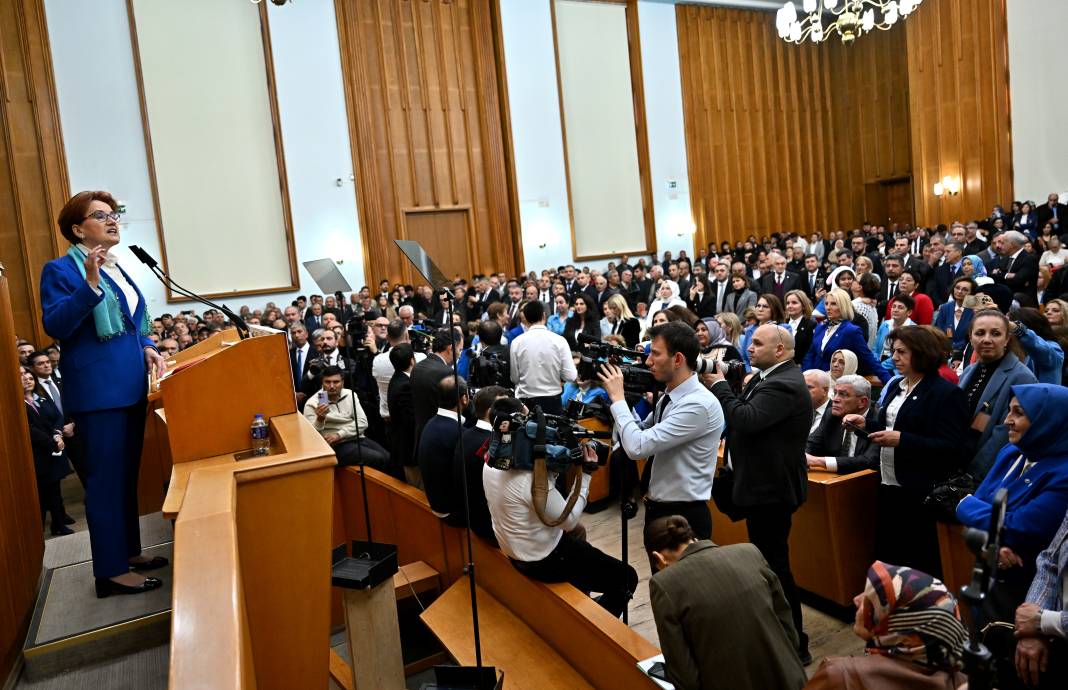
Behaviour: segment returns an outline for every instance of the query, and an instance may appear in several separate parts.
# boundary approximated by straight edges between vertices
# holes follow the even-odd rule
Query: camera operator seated
[[[848,415],[858,415],[864,420],[874,411],[870,405],[871,385],[865,378],[855,374],[841,376],[835,383],[830,414],[825,414],[816,430],[807,438],[806,457],[808,468],[847,474],[867,469],[878,469],[879,457],[877,452],[867,452],[871,446],[866,434],[860,434],[844,426],[843,422]],[[863,429],[865,424],[857,424]]]
[[[563,410],[560,399],[562,392],[561,381],[575,381],[577,373],[567,341],[562,337],[548,330],[545,324],[546,316],[544,303],[537,301],[532,301],[523,306],[523,315],[529,327],[523,338],[518,339],[511,350],[510,365],[511,381],[516,384],[515,395],[531,409],[538,404],[546,414],[561,415]]]
[[[591,476],[584,470],[581,474],[580,492],[571,510],[557,526],[547,525],[539,518],[533,496],[534,471],[522,469],[499,470],[487,464],[483,466],[482,477],[494,533],[502,550],[510,559],[516,569],[531,578],[546,583],[567,582],[585,593],[600,592],[598,603],[615,616],[621,616],[638,583],[638,575],[632,567],[602,552],[585,541],[580,519],[586,504]],[[544,488],[547,492],[544,514],[553,517],[562,515],[568,502],[556,487],[557,473],[548,471]],[[597,462],[596,452],[589,444],[583,448],[586,465]],[[492,424],[498,426],[506,421],[508,416],[494,416]],[[520,406],[519,400],[511,399],[511,410]],[[497,401],[498,410],[507,409],[502,401]]]
[[[960,668],[963,645],[968,635],[961,621],[957,601],[940,581],[921,571],[876,561],[868,570],[864,591],[853,599],[857,609],[853,630],[857,636],[866,641],[865,656],[827,657],[806,686],[806,690],[839,690],[843,688],[869,688],[883,690],[941,690],[959,688],[967,679],[956,671]]]
[[[382,471],[388,471],[389,453],[374,441],[362,436],[367,427],[367,418],[357,398],[350,389],[345,388],[341,369],[336,366],[326,366],[321,373],[322,388],[310,396],[304,407],[304,415],[335,451],[340,466],[363,464]],[[327,401],[323,402],[319,393],[324,393]]]
[[[665,385],[665,392],[651,413],[639,423],[625,400],[624,373],[613,364],[603,364],[600,377],[610,400],[615,429],[624,450],[631,459],[647,458],[641,479],[641,487],[646,493],[645,525],[657,518],[670,515],[683,515],[700,539],[711,539],[711,515],[708,507],[717,460],[717,452],[723,425],[723,413],[719,400],[701,384],[695,372],[700,348],[695,331],[680,320],[653,327],[647,365],[656,381]]]
[[[656,569],[649,583],[650,601],[669,680],[679,690],[753,690],[801,688],[807,680],[796,650],[798,645],[790,610],[778,580],[756,547],[750,544],[719,545],[698,539],[683,516],[659,517],[646,526],[645,543]]]
[[[437,393],[438,407],[436,413],[427,422],[420,437],[416,454],[424,489],[432,511],[439,517],[445,519],[451,524],[462,524],[462,513],[452,514],[461,509],[463,497],[455,494],[453,479],[453,461],[460,438],[457,421],[457,413],[467,407],[469,400],[466,382],[456,379],[451,375],[439,379]],[[459,407],[457,407],[457,392],[459,396]]]
[[[407,327],[404,322],[399,318],[390,322],[387,328],[387,336],[388,346],[373,357],[371,372],[377,384],[379,399],[379,412],[384,421],[388,422],[390,418],[388,406],[388,388],[396,369],[390,360],[389,350],[401,344],[410,342]],[[415,352],[415,361],[419,362],[426,358],[425,353]]]
[[[321,386],[322,372],[328,367],[338,367],[342,374],[344,383],[347,388],[352,388],[351,374],[352,370],[351,363],[344,358],[337,349],[336,334],[330,329],[319,329],[312,334],[311,340],[316,346],[318,354],[308,365],[308,369],[302,380],[301,390],[309,399]]]

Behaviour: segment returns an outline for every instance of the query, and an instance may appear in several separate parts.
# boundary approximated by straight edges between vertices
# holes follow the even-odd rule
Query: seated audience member
[[[857,373],[859,363],[856,355],[850,350],[841,349],[836,351],[832,354],[829,374],[832,382],[831,395],[833,395],[833,384],[838,378],[848,375],[853,375]]]
[[[1012,386],[1037,382],[1034,375],[1009,347],[1015,342],[1009,319],[997,309],[985,309],[976,313],[971,324],[970,341],[977,361],[963,372],[959,385],[966,395],[968,421],[970,420],[969,439],[973,455],[968,471],[978,481],[982,481],[993,464],[996,455],[1007,442],[1007,432],[1002,422],[1007,414]]]
[[[453,462],[453,493],[456,510],[454,524],[466,524],[464,518],[469,514],[471,531],[496,545],[497,541],[493,531],[491,518],[483,485],[483,469],[492,431],[490,420],[496,415],[506,415],[522,411],[522,405],[510,397],[507,389],[497,386],[487,386],[478,391],[474,400],[475,425],[463,431],[461,444],[457,444]],[[466,507],[463,500],[466,494],[467,498]],[[455,416],[452,421],[455,429]]]
[[[51,517],[51,532],[53,536],[72,534],[72,530],[66,524],[67,515],[63,504],[60,482],[69,472],[69,465],[65,450],[64,424],[63,416],[44,390],[31,369],[23,364],[20,368],[32,452],[42,525],[47,515]]]
[[[645,544],[657,568],[649,583],[651,604],[669,681],[679,690],[751,690],[802,688],[806,675],[796,651],[798,642],[789,607],[776,576],[755,546],[746,543],[720,547],[708,540],[698,540],[686,519],[678,515],[658,518],[645,527]]]
[[[922,571],[876,561],[868,570],[864,591],[853,599],[857,609],[853,630],[866,643],[865,656],[832,657],[826,658],[806,686],[806,690],[840,690],[847,688],[889,690],[942,690],[961,687],[967,679],[959,672],[963,647],[967,637],[955,598],[941,582]]]
[[[891,356],[892,352],[891,346],[892,342],[888,336],[894,329],[915,324],[910,317],[915,303],[911,296],[899,293],[891,299],[890,308],[890,318],[885,320],[880,324],[876,339],[876,344],[873,352],[883,366],[894,373]]]
[[[907,269],[901,273],[898,283],[898,293],[912,296],[914,303],[912,320],[919,325],[931,325],[934,317],[934,306],[930,298],[919,290],[920,279],[916,271],[911,269]],[[884,318],[890,318],[890,305],[888,304]]]
[[[452,376],[446,376],[439,381],[437,394],[438,406],[436,413],[425,425],[417,446],[417,457],[424,490],[431,508],[438,517],[449,518],[455,512],[461,509],[462,497],[454,493],[454,481],[453,458],[460,440],[460,433],[457,417],[467,406],[469,401],[467,385],[462,379],[457,380]],[[452,517],[451,524],[458,524],[462,518]]]
[[[965,305],[966,298],[976,292],[978,287],[974,280],[966,276],[960,275],[952,283],[949,300],[938,308],[934,322],[934,326],[951,338],[953,350],[962,350],[966,346],[968,329],[974,314],[974,309]]]
[[[565,384],[561,398],[562,407],[566,410],[568,405],[572,400],[576,400],[582,403],[588,403],[599,399],[608,402],[608,397],[607,393],[601,385],[599,381],[592,381],[580,378],[576,378],[576,380]]]
[[[387,406],[392,428],[396,431],[390,435],[391,445],[391,474],[418,488],[423,488],[415,451],[415,435],[409,431],[414,428],[414,413],[410,375],[416,362],[412,346],[407,342],[391,348],[389,352],[389,360],[394,369],[387,393]]]
[[[634,348],[638,343],[641,327],[639,321],[632,313],[624,297],[617,294],[608,298],[604,306],[605,315],[601,322],[601,331],[603,336],[614,334],[621,335],[626,342],[626,348]]]
[[[810,437],[820,425],[830,403],[832,381],[830,375],[825,371],[814,369],[803,373],[812,402],[813,418],[809,431]]]
[[[906,326],[892,332],[894,365],[902,375],[887,384],[883,404],[873,425],[869,425],[864,416],[857,414],[845,416],[843,422],[869,429],[869,441],[878,447],[881,476],[876,513],[876,555],[880,560],[912,564],[917,568],[937,576],[942,575],[935,515],[923,503],[935,485],[946,480],[953,472],[963,468],[962,440],[968,423],[964,392],[943,379],[938,372],[943,359],[946,338],[933,330],[918,326]]]
[[[1057,385],[1062,384],[1062,372],[1065,360],[1064,352],[1048,322],[1037,309],[1027,308],[1019,308],[1011,311],[1009,315],[1013,328],[1013,334],[1027,355],[1026,364],[1034,374],[1039,383],[1047,383]]]
[[[983,604],[988,620],[1010,621],[1014,611],[1022,602],[1035,573],[1035,558],[1048,545],[1068,507],[1068,437],[1063,427],[1068,414],[1068,389],[1047,384],[1012,385],[1013,394],[1005,421],[1009,443],[1000,452],[991,470],[974,494],[964,497],[957,506],[956,515],[964,525],[987,530],[995,494],[1004,487],[1008,492],[997,583]]]
[[[1068,685],[1068,601],[1065,595],[1068,590],[1068,514],[1066,514],[1058,530],[1045,550],[1039,554],[1036,565],[1037,573],[1026,595],[1025,602],[1015,611],[1015,635],[1017,639],[1014,658],[1017,675],[1028,687],[1036,687],[1042,690],[1060,690]]]
[[[731,288],[724,298],[723,309],[720,313],[731,312],[740,319],[744,318],[746,311],[755,305],[757,298],[756,292],[751,289],[748,279],[743,275],[733,275],[731,279]]]
[[[367,417],[354,392],[344,387],[341,368],[334,366],[328,366],[322,370],[322,386],[320,390],[311,394],[304,406],[303,414],[334,449],[339,465],[346,466],[363,464],[385,472],[389,472],[389,453],[374,441],[364,436],[367,428]],[[320,392],[326,392],[327,402],[320,403]]]
[[[710,361],[740,361],[742,358],[739,351],[728,339],[722,327],[715,318],[704,318],[697,322],[695,330],[701,350],[701,357]]]
[[[815,328],[811,346],[803,361],[802,368],[829,371],[831,367],[831,356],[836,350],[843,349],[848,350],[858,357],[860,373],[878,376],[884,382],[890,379],[890,374],[881,367],[873,355],[860,328],[851,321],[853,317],[853,308],[848,293],[838,287],[828,292],[825,298],[826,319]]]
[[[867,435],[859,434],[843,426],[842,419],[848,415],[859,415],[867,419],[869,424],[874,422],[873,410],[871,404],[871,384],[864,378],[854,374],[840,377],[834,384],[834,397],[831,404],[830,414],[825,414],[820,424],[809,437],[806,448],[806,460],[809,468],[847,474],[865,469],[878,469],[879,457],[877,453],[867,453],[871,445]]]
[[[748,351],[755,331],[759,326],[766,324],[781,324],[785,318],[785,313],[781,301],[774,294],[761,294],[757,299],[754,306],[755,322],[747,326],[743,334],[740,350],[748,371],[750,367],[749,355]]]
[[[793,334],[795,341],[795,363],[800,365],[811,345],[813,334],[817,323],[812,317],[813,307],[808,294],[801,290],[791,290],[784,295],[784,318],[783,325]]]
[[[620,616],[637,586],[638,576],[632,567],[602,552],[575,534],[588,498],[590,475],[582,471],[579,497],[568,514],[564,515],[567,502],[555,486],[557,475],[549,471],[543,490],[548,494],[543,508],[547,520],[562,516],[565,520],[554,526],[544,523],[538,515],[533,494],[534,484],[534,471],[517,469],[501,470],[485,465],[483,469],[483,484],[495,534],[502,551],[508,556],[516,570],[541,582],[568,582],[585,593],[600,592],[599,604],[615,616]],[[591,447],[585,446],[585,459],[594,463],[596,454]],[[501,423],[502,418],[496,417],[490,422],[495,425]]]

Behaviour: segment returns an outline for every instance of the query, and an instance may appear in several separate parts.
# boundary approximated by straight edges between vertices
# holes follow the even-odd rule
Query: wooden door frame
[[[410,239],[407,226],[409,214],[415,215],[448,212],[465,211],[466,227],[465,243],[468,265],[473,274],[479,270],[475,262],[474,235],[475,231],[473,219],[473,210],[470,204],[465,205],[430,207],[401,207],[401,221],[398,234],[402,240]],[[412,268],[410,263],[404,267],[403,272],[405,279],[405,284],[413,284],[412,275]],[[461,277],[469,280],[471,275]],[[447,276],[450,280],[453,276]]]

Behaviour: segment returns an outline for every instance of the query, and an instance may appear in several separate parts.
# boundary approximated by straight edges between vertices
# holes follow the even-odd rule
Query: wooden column
[[[13,0],[0,3],[0,203],[4,216],[0,224],[0,260],[7,266],[15,333],[41,346],[50,342],[40,322],[39,277],[43,264],[66,250],[67,243],[60,236],[56,222],[57,213],[70,195],[47,30],[42,0]]]
[[[344,603],[345,621],[349,644],[353,682],[356,690],[378,689],[383,690],[401,690],[405,689],[404,667],[401,650],[396,597],[392,577],[369,589],[363,590],[351,589],[344,592]]]

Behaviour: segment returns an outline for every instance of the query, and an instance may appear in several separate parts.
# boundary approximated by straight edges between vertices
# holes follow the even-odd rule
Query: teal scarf
[[[105,279],[102,270],[99,285],[104,294],[104,299],[97,303],[93,309],[93,315],[97,336],[102,342],[122,334],[127,330],[119,300],[109,281]],[[72,245],[67,253],[77,267],[83,278],[87,277],[84,264],[86,256],[77,246]],[[146,305],[142,312],[142,321],[139,335],[148,336],[152,331]]]

